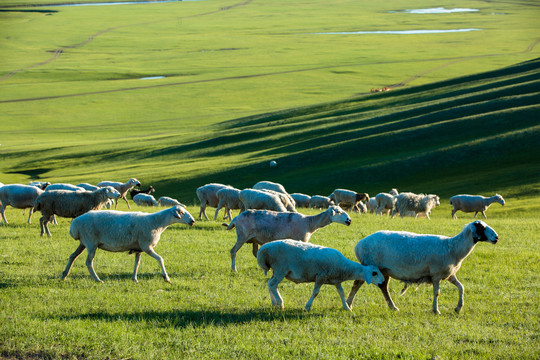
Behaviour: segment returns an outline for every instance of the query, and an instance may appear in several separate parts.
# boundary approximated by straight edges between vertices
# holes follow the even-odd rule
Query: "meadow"
[[[65,282],[59,278],[77,243],[68,236],[69,219],[59,219],[59,226],[51,226],[52,238],[39,238],[39,212],[28,225],[22,210],[7,208],[8,226],[0,224],[0,359],[133,359],[194,358],[447,359],[536,359],[540,357],[539,276],[540,153],[538,149],[540,103],[539,8],[535,1],[451,1],[446,8],[472,8],[480,11],[443,14],[410,14],[403,10],[433,8],[441,5],[427,0],[352,1],[212,0],[156,4],[75,7],[35,6],[58,2],[49,0],[3,0],[0,5],[0,182],[7,184],[42,180],[74,183],[135,178],[157,189],[156,196],[174,196],[186,204],[193,215],[199,214],[194,189],[208,182],[222,182],[243,189],[260,180],[278,181],[291,192],[328,195],[334,188],[343,187],[373,194],[391,189],[440,194],[441,202],[430,220],[353,214],[351,227],[333,224],[314,234],[310,242],[335,248],[354,260],[353,247],[360,238],[382,229],[456,235],[473,215],[458,213],[459,220],[451,220],[447,197],[459,193],[503,194],[508,204],[489,208],[487,221],[501,236],[498,245],[479,244],[463,265],[458,276],[465,287],[465,306],[459,315],[454,312],[458,291],[448,282],[441,284],[440,317],[431,313],[432,289],[425,285],[400,297],[401,284],[393,280],[390,291],[401,312],[390,312],[376,286],[364,286],[357,295],[352,313],[343,311],[335,288],[324,285],[310,312],[303,311],[313,284],[280,283],[286,310],[272,309],[264,275],[247,246],[237,253],[238,273],[231,273],[229,251],[235,241],[235,232],[226,232],[220,221],[197,221],[193,227],[174,225],[164,232],[156,251],[163,256],[172,284],[163,282],[156,261],[143,254],[137,284],[132,283],[133,256],[98,251],[93,265],[104,284],[91,281],[82,253]],[[406,35],[333,35],[316,33],[395,30],[472,29],[476,31]],[[390,92],[371,93],[371,88],[392,87]],[[278,166],[270,169],[268,161],[276,159]]]

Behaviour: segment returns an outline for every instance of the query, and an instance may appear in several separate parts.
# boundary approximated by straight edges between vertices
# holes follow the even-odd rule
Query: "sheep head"
[[[141,183],[136,179],[135,178],[131,178],[128,182],[130,186],[135,186],[140,187],[141,185]]]
[[[103,188],[107,197],[110,199],[117,199],[120,197],[120,193],[117,190],[110,186],[107,186]]]
[[[382,284],[384,281],[384,275],[380,272],[379,268],[373,265],[366,265],[364,269],[364,275],[365,281],[368,285],[372,283],[376,285]]]
[[[351,225],[351,221],[352,221],[350,217],[341,207],[333,205],[329,207],[327,211],[329,212],[331,221],[349,226]]]
[[[186,225],[192,226],[195,222],[194,218],[192,216],[186,209],[179,205],[172,207],[171,210],[172,214],[176,221],[174,222],[188,224]]]
[[[480,241],[486,241],[495,244],[498,242],[498,235],[494,229],[489,226],[483,221],[478,220],[469,224],[470,229],[472,234],[473,241],[476,243]]]

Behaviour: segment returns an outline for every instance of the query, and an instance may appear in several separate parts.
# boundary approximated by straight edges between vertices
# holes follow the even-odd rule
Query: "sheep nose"
[[[350,226],[352,221],[350,220],[352,219],[347,219],[345,222],[346,225],[349,226]]]

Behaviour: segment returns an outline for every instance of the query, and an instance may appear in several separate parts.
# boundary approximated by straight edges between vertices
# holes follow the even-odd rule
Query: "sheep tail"
[[[72,238],[76,240],[80,240],[80,235],[76,223],[72,222],[71,227],[70,225],[69,233]]]
[[[257,257],[257,263],[260,268],[263,269],[264,273],[265,277],[271,268],[270,264],[267,263],[265,254],[260,253],[260,251]]]
[[[237,218],[234,218],[229,224],[225,223],[222,223],[223,227],[224,226],[228,228],[225,230],[230,230],[234,228],[235,226],[235,219]]]

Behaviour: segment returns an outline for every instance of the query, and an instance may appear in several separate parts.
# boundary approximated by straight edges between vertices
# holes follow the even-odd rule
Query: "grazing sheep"
[[[392,211],[392,217],[394,217],[396,213],[399,213],[401,217],[407,216],[410,211],[412,211],[416,214],[415,219],[419,213],[424,213],[428,219],[430,219],[429,215],[432,209],[441,204],[438,196],[430,194],[431,195],[417,194],[411,193],[405,192],[407,193],[402,193],[396,197],[395,205]]]
[[[163,196],[158,199],[158,202],[161,207],[169,207],[179,205],[183,207],[185,207],[185,205],[184,205],[177,200],[170,197]]]
[[[202,219],[203,214],[207,221],[208,219],[206,212],[206,206],[217,207],[220,200],[217,197],[217,193],[220,189],[227,188],[231,188],[231,186],[217,183],[211,183],[200,187],[196,189],[196,194],[201,204],[200,206],[199,219]]]
[[[459,289],[459,300],[455,310],[459,313],[463,305],[463,298],[464,288],[455,275],[460,268],[463,261],[473,250],[477,242],[486,241],[496,244],[498,240],[498,234],[483,221],[475,221],[465,226],[459,234],[453,237],[437,235],[428,235],[397,231],[380,231],[366,237],[358,242],[355,248],[356,257],[363,265],[373,265],[378,267],[384,275],[386,281],[379,286],[390,309],[398,310],[391,298],[387,288],[391,277],[407,283],[402,294],[410,283],[431,283],[433,287],[433,312],[439,315],[438,302],[440,280],[447,280]],[[348,298],[347,302],[351,307],[355,295],[363,281],[355,281]]]
[[[49,237],[52,237],[47,223],[52,221],[54,214],[66,218],[75,218],[91,210],[100,210],[109,199],[117,199],[120,195],[118,191],[111,187],[105,187],[93,192],[85,191],[55,190],[45,191],[35,200],[34,211],[39,211],[43,214],[40,219],[41,237],[46,232]]]
[[[80,187],[86,190],[87,191],[94,191],[99,189],[101,187],[95,186],[97,185],[92,185],[88,183],[82,183],[75,186]]]
[[[331,206],[335,205],[334,201],[332,201],[329,197],[318,195],[314,195],[310,198],[309,205],[310,203],[310,208],[319,209],[326,209],[330,207]]]
[[[240,191],[239,197],[243,204],[245,209],[256,209],[277,211],[282,212],[286,212],[287,210],[283,204],[279,196],[272,193],[266,192],[261,190],[249,189],[244,189]]]
[[[138,194],[151,194],[155,192],[155,190],[152,186],[148,186],[147,189],[143,190],[137,189],[133,189],[129,192],[132,199]]]
[[[94,271],[93,264],[93,259],[98,248],[113,252],[135,252],[135,265],[132,280],[137,282],[137,273],[139,265],[141,252],[145,252],[159,262],[164,280],[170,283],[170,279],[166,271],[163,260],[153,249],[158,244],[162,232],[170,225],[174,223],[183,223],[192,226],[195,221],[189,212],[180,205],[154,213],[132,212],[124,212],[111,210],[97,211],[91,211],[73,220],[69,232],[74,239],[80,241],[79,246],[69,258],[67,265],[62,275],[62,280],[67,277],[74,261],[86,248],[88,252],[86,264],[92,278],[98,282],[102,282]]]
[[[44,190],[52,183],[48,182],[44,182],[34,181],[29,183],[30,186],[35,186],[43,190]]]
[[[63,190],[70,191],[86,191],[86,189],[85,188],[66,183],[55,183],[50,185],[44,190],[47,191]]]
[[[215,221],[221,208],[225,207],[224,214],[224,219],[228,218],[230,221],[232,218],[231,209],[239,209],[241,212],[245,210],[244,206],[239,196],[240,194],[240,190],[235,188],[225,188],[221,189],[217,192],[218,204],[215,212],[214,219]]]
[[[237,241],[230,251],[231,255],[231,271],[237,271],[235,261],[237,251],[246,243],[253,243],[252,253],[255,257],[258,250],[258,246],[278,239],[291,239],[305,242],[309,241],[312,234],[320,228],[324,227],[334,222],[349,226],[351,223],[351,219],[347,213],[337,206],[332,206],[318,215],[307,216],[299,213],[269,211],[265,210],[246,210],[233,219],[229,224],[222,224],[230,230],[236,227],[237,237]]]
[[[329,195],[329,197],[335,204],[344,208],[344,209],[348,209],[352,210],[360,201],[364,201],[369,202],[369,195],[366,193],[357,193],[353,191],[344,189],[335,189],[332,194]]]
[[[28,223],[31,224],[31,219],[34,209],[33,209],[36,198],[44,192],[42,189],[36,186],[17,184],[8,184],[0,187],[0,213],[5,224],[9,224],[5,216],[5,210],[8,205],[18,209],[23,209],[30,208],[30,213],[28,219]]]
[[[261,191],[269,193],[277,196],[283,204],[288,212],[297,212],[295,205],[291,201],[292,199],[289,194],[289,196],[280,192],[272,191],[274,190],[265,189],[261,189]]]
[[[503,206],[505,205],[505,201],[501,195],[497,194],[491,197],[486,197],[478,195],[455,195],[448,200],[453,207],[452,213],[452,218],[457,219],[456,212],[460,210],[464,212],[475,212],[474,218],[480,211],[486,220],[487,218],[485,213],[491,204],[495,202],[499,203]]]
[[[335,285],[342,302],[343,309],[352,311],[346,301],[344,292],[341,283],[347,280],[353,280],[370,283],[379,284],[383,283],[384,277],[377,267],[372,265],[365,266],[348,259],[337,250],[308,243],[299,242],[291,239],[285,239],[268,243],[262,246],[257,255],[257,264],[264,270],[265,276],[271,268],[274,273],[267,284],[272,304],[283,309],[284,305],[283,300],[277,288],[279,283],[285,278],[296,283],[315,282],[313,293],[305,307],[306,312],[310,310],[314,299],[318,294],[322,284],[330,284]]]
[[[299,193],[294,193],[289,195],[293,198],[294,202],[295,200],[296,207],[309,208],[310,206],[310,202],[311,196],[305,194]]]
[[[357,212],[363,214],[367,213],[367,208],[366,204],[365,204],[361,201],[353,208],[355,212]]]
[[[376,206],[376,215],[381,215],[381,217],[384,212],[385,213],[390,216],[390,211],[394,208],[397,198],[397,196],[390,193],[380,193],[375,196]]]
[[[120,194],[119,198],[114,200],[115,202],[115,208],[117,207],[118,199],[124,199],[129,209],[131,209],[128,201],[126,197],[127,192],[135,186],[140,187],[141,183],[135,178],[132,178],[125,183],[109,181],[104,181],[97,184],[100,187],[111,186],[117,190]]]
[[[292,208],[294,209],[296,205],[294,200],[289,193],[285,190],[284,186],[278,183],[273,182],[269,181],[258,181],[253,187],[253,189],[262,190],[266,189],[267,190],[271,190],[286,195],[292,205]],[[289,211],[293,211],[294,210],[289,210]]]
[[[139,193],[139,194],[134,195],[133,200],[137,206],[143,206],[158,207],[158,203],[155,198],[151,195],[143,193]]]
[[[376,198],[370,198],[370,199],[367,203],[367,208],[370,214],[371,212],[371,214],[375,213],[377,207],[377,203]]]

